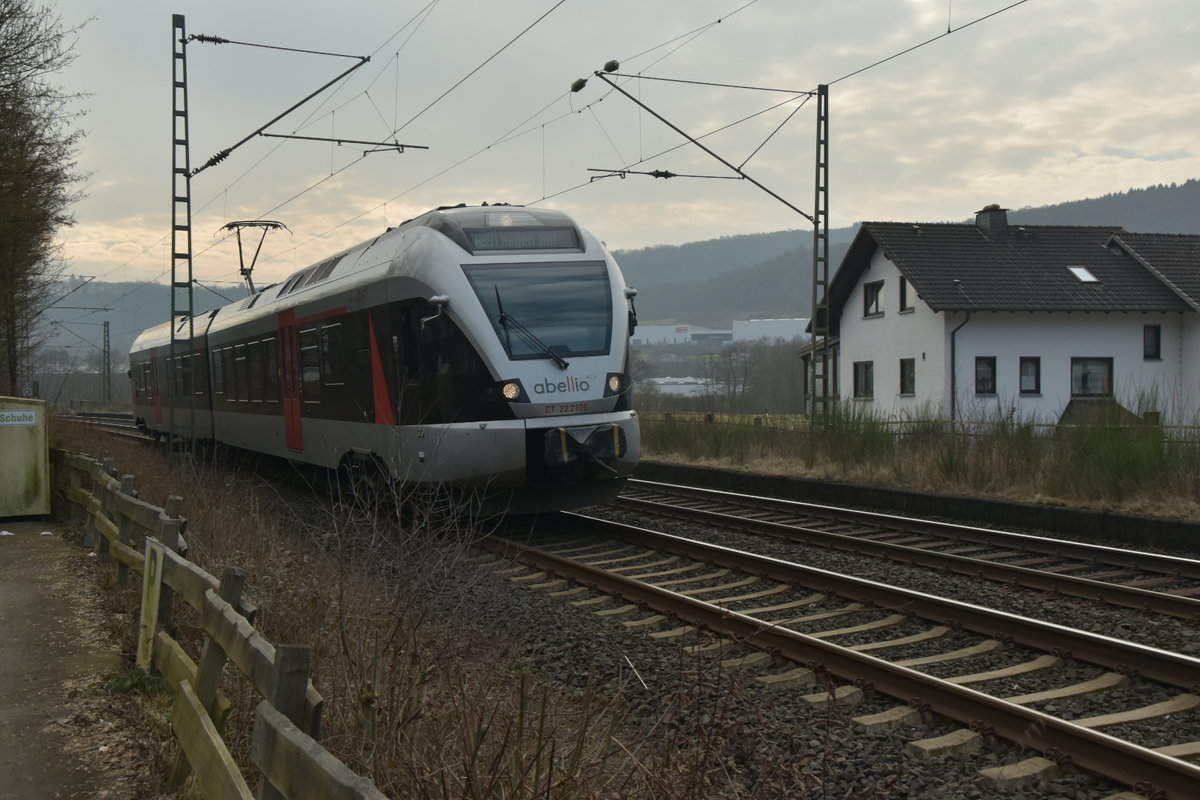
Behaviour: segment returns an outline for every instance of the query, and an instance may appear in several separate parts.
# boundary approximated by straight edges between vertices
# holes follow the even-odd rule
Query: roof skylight
[[[1099,280],[1086,266],[1068,266],[1067,268],[1080,282],[1089,283],[1099,282]]]

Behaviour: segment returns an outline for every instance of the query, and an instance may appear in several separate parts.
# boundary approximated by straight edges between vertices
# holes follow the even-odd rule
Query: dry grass
[[[1156,427],[1126,428],[1102,425],[1068,430],[1053,436],[1035,435],[1030,428],[1000,422],[966,434],[939,425],[899,432],[872,419],[843,419],[830,431],[753,424],[753,419],[705,422],[703,417],[642,415],[643,457],[664,461],[787,476],[923,491],[1098,509],[1113,512],[1183,519],[1200,518],[1200,445],[1171,441]]]
[[[342,761],[370,778],[389,796],[400,798],[493,798],[740,797],[809,797],[825,753],[801,753],[785,761],[755,757],[759,747],[773,747],[786,730],[745,730],[739,690],[718,671],[701,665],[683,671],[675,695],[634,710],[620,685],[577,691],[561,690],[509,655],[522,649],[472,624],[463,562],[479,529],[470,521],[430,513],[430,502],[407,504],[417,512],[399,518],[386,506],[345,497],[334,503],[317,493],[286,489],[247,466],[197,461],[169,467],[161,452],[116,440],[86,426],[55,423],[51,435],[57,447],[114,458],[120,472],[135,474],[142,499],[161,505],[170,493],[182,496],[191,559],[216,576],[229,564],[248,572],[246,596],[259,607],[257,625],[269,641],[310,645],[313,680],[326,701],[321,742]],[[235,706],[225,737],[246,774],[252,774],[248,757],[255,690],[230,669],[223,686]],[[201,638],[193,615],[179,613],[180,638],[195,658]],[[165,729],[161,722],[151,728],[159,736]]]

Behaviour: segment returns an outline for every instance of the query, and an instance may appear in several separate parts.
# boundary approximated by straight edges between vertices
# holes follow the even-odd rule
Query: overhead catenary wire
[[[520,129],[562,100],[564,96],[569,96],[569,93],[563,93],[518,125],[512,128],[483,148],[468,155],[456,161],[452,164],[416,184],[386,201],[365,212],[357,214],[320,234],[309,239],[301,245],[290,249],[294,250],[319,238],[322,238],[335,230],[395,201],[441,177],[455,170],[491,149],[524,136],[531,131],[524,131]],[[828,85],[839,83],[859,75],[942,39],[952,33],[960,31],[1015,8],[1024,4],[1028,0],[1018,0],[1005,7],[955,28],[948,23],[946,32],[933,37],[873,62],[865,66],[829,81]],[[202,212],[211,206],[218,196],[222,196],[231,187],[244,179],[260,164],[268,158],[282,146],[282,142],[265,156],[241,174],[224,189],[199,207],[198,212]],[[105,278],[119,270],[128,266],[164,243],[167,237],[164,235],[131,258],[120,265],[111,269],[100,276],[101,279]],[[713,28],[720,20],[715,23],[711,23],[692,30],[665,43],[638,54],[640,56],[655,52],[662,47],[690,36],[695,37]],[[544,185],[541,200],[548,200],[577,190],[593,182],[589,180],[548,194]],[[330,175],[317,183],[293,195],[287,200],[275,206],[272,211],[277,210],[321,185],[335,175]],[[685,147],[689,144],[685,142],[657,153],[647,158],[643,158],[629,166],[636,166],[647,162],[678,149]],[[697,139],[701,139],[719,131],[727,129],[767,112],[772,109],[766,109],[719,128]],[[154,278],[144,284],[125,293],[122,298],[126,297],[147,286],[153,285],[170,270],[163,270]],[[532,130],[540,130],[544,132],[546,126],[567,118],[576,112],[562,114],[547,122],[540,123]],[[434,0],[423,8],[419,15],[428,9],[417,28],[427,20],[429,15],[438,4],[438,0]],[[201,256],[228,240],[229,236],[226,236],[199,251],[196,255]],[[407,24],[391,36],[388,41],[392,40],[412,24],[412,19]],[[752,0],[730,14],[726,18],[737,12],[755,4],[758,0]],[[333,174],[341,173],[361,159],[357,159]],[[345,82],[334,89],[334,93],[342,90],[349,82]],[[794,97],[773,107],[796,101]],[[368,92],[364,91],[368,101],[374,102]],[[410,33],[409,40],[417,32],[415,27]],[[795,115],[798,109],[794,109],[789,116],[788,119]],[[761,144],[750,156],[752,158],[762,146]],[[311,117],[319,112],[319,108],[308,116]],[[379,52],[386,44],[376,49],[375,53]],[[330,98],[325,98],[321,104],[327,103]],[[775,133],[782,129],[782,125],[775,129]],[[685,42],[679,46],[684,46],[689,42]],[[301,127],[310,123],[306,121]],[[540,202],[536,200],[529,204]],[[634,56],[626,60],[633,60]],[[587,106],[594,107],[594,103]],[[557,4],[551,11],[558,7]]]
[[[293,252],[317,239],[322,238],[337,229],[381,208],[413,191],[446,174],[454,169],[471,160],[489,149],[505,142],[524,135],[527,131],[514,135],[512,134],[513,128],[500,139],[485,147],[460,160],[454,164],[414,186],[364,212],[362,212],[344,221],[320,234],[314,236],[302,243],[294,245],[290,248]],[[671,39],[664,43],[644,51],[628,60],[632,60],[656,51],[662,48],[683,40],[681,43],[651,63],[649,66],[653,66],[661,62],[680,49],[693,41],[701,35],[721,23],[722,19],[727,19],[753,5],[759,0],[750,0],[750,2],[745,3],[722,17],[712,22],[694,29]],[[492,60],[498,55],[527,33],[536,25],[565,2],[565,0],[561,0],[554,6],[496,52],[462,79],[444,93],[432,103],[403,125],[393,130],[391,135],[393,135],[417,118],[459,86],[468,78]],[[286,200],[260,215],[264,216],[271,214],[323,184],[335,175],[343,171],[357,162],[360,158],[346,165],[341,169],[294,194]],[[526,121],[533,119],[558,102],[565,96],[569,97],[569,93],[564,93],[530,117]],[[548,123],[542,124],[549,124],[553,122],[571,116],[568,114],[563,114]],[[282,145],[282,141],[278,146],[271,151],[268,156],[272,154]],[[264,155],[264,158],[259,160],[254,166],[256,166],[268,157]],[[386,43],[375,50],[372,54],[377,53]],[[430,8],[437,3],[433,2],[425,7]],[[388,41],[394,38],[398,33],[390,37]],[[165,271],[155,278],[155,280],[163,275]],[[247,174],[245,173],[237,179],[239,180]],[[204,207],[206,207],[213,201],[209,201]],[[207,248],[201,254],[212,248]],[[594,102],[601,102],[602,98]],[[418,12],[418,15],[423,12]],[[406,26],[411,23],[411,21]]]
[[[228,184],[220,191],[215,194],[197,208],[194,214],[201,213],[214,203],[218,197],[227,197],[228,190],[238,183],[253,171],[256,167],[260,165],[283,146],[285,142],[281,141],[253,164],[240,174],[238,177]],[[394,33],[371,54],[374,55],[408,27],[413,24],[414,20],[421,18],[413,32],[428,18],[428,14],[441,0],[432,0],[426,6]],[[132,258],[115,267],[100,277],[106,277],[119,269],[125,268],[130,264],[143,256],[151,250],[165,242],[169,235],[165,234]],[[155,283],[171,270],[168,268],[161,271],[150,280],[121,295],[118,300],[123,299],[131,295],[139,290]],[[307,50],[296,48],[289,48],[277,46],[261,45],[269,49],[286,50],[295,52],[362,58],[358,56],[348,56],[344,54],[328,53],[323,51]],[[210,250],[228,240],[232,236],[229,234],[194,255],[193,258],[199,257]],[[303,129],[303,127],[321,107],[331,99],[332,95],[322,100],[317,109],[310,113],[308,118],[300,124],[297,130]],[[224,40],[216,43],[231,43],[255,46],[250,43],[239,42],[235,42],[231,40]],[[203,39],[213,40],[219,37],[204,37],[201,35],[192,37],[192,39]],[[326,84],[318,93],[329,86],[331,84]],[[402,49],[408,40],[400,46]],[[332,93],[334,96],[340,87]],[[332,82],[337,82],[337,78]]]
[[[947,32],[938,35],[860,68],[835,79],[827,82],[826,87],[858,75],[923,47],[934,42],[1010,10],[1029,1],[1027,0],[1017,0],[1009,5],[975,19],[956,28],[951,28],[948,20]],[[687,137],[687,135],[660,116],[659,119],[689,140],[649,158],[640,160],[637,164],[645,163],[664,154],[691,144],[698,144],[698,140],[705,137]],[[774,137],[799,109],[798,107],[752,152],[742,164],[743,166],[760,151],[770,139]],[[674,82],[718,86],[723,85],[714,83],[650,77],[640,74],[634,75],[624,75],[630,80],[652,80],[664,80]],[[554,194],[549,197],[556,197],[592,184],[595,181],[589,180],[588,182],[577,184]],[[763,187],[759,186],[770,194],[811,220],[810,216]],[[728,88],[749,89],[773,91],[787,91],[785,90],[773,90],[760,87],[724,85]],[[641,101],[626,92],[622,92],[644,110],[651,111]],[[707,148],[702,148],[711,155],[729,166],[733,167]],[[750,118],[746,118],[721,129],[726,129],[734,124],[739,124]],[[804,92],[809,97],[814,95],[815,91]],[[603,77],[603,73],[596,72],[596,76]],[[617,85],[609,83],[615,89]],[[740,167],[734,170],[740,172]]]
[[[546,125],[550,125],[587,110],[607,97],[609,93],[579,109],[573,109],[544,122],[533,128],[517,132],[521,128],[564,99],[571,98],[571,92],[564,92],[493,141],[407,189],[385,200],[290,248],[294,251],[394,202],[418,189],[458,168],[493,148],[523,136]],[[633,61],[677,42],[678,45],[649,64],[647,68],[655,66],[726,19],[756,4],[760,0],[750,0],[717,20],[698,27],[630,57],[625,61]],[[323,180],[308,187],[264,214],[273,213],[327,180]],[[549,195],[543,194],[542,201],[588,184],[579,184],[570,189]],[[398,126],[396,132],[403,126]]]
[[[570,117],[572,113],[564,113],[527,131],[517,131],[570,94],[565,91],[524,120],[481,149],[463,158],[406,190],[368,210],[354,216],[290,249],[295,250],[344,226],[420,188],[454,170],[487,151],[493,148],[522,137],[533,130],[541,130],[546,126]],[[530,31],[535,26],[563,4],[566,0],[561,0],[446,91],[405,124],[409,124],[447,96],[488,63]],[[680,44],[653,62],[650,66],[657,64],[719,23],[721,18],[642,52],[629,60],[652,53],[664,47],[683,40]],[[198,208],[196,213],[201,213],[213,204],[217,198],[225,196],[229,189],[240,182],[265,161],[277,152],[286,142],[282,141],[247,168],[221,190],[213,195]],[[407,28],[413,25],[414,19],[419,21],[401,47],[407,44],[419,28],[427,19],[441,0],[432,0],[381,45],[371,52],[373,56]],[[360,156],[344,166],[289,197],[261,214],[260,216],[270,215],[348,169],[363,158]],[[147,287],[155,284],[169,272],[169,268],[162,270],[152,278],[121,295],[117,300],[121,300]],[[109,271],[105,276],[132,263],[166,241],[165,234],[131,259]],[[193,257],[198,258],[231,238],[233,234],[227,234],[198,252]],[[319,105],[295,130],[300,130],[316,121],[312,117],[321,110]],[[752,0],[722,17],[726,19],[758,2],[758,0]],[[322,107],[347,84],[343,82],[329,95],[321,100]],[[302,52],[322,53],[322,51],[304,51],[298,48],[281,48],[274,46],[267,46],[271,49],[286,49]],[[576,111],[581,112],[602,101],[602,98]],[[352,98],[337,108],[343,108],[356,98]],[[392,133],[398,132],[403,126],[398,126]]]
[[[566,2],[566,0],[558,0],[557,3],[486,59],[431,102],[394,131],[393,135],[403,130],[414,121],[422,116],[493,60],[514,44]]]
[[[462,166],[474,158],[490,149],[522,136],[525,132],[518,132],[519,126],[509,130],[504,136],[495,140],[482,149],[456,161],[445,169],[439,171],[402,192],[376,206],[365,214],[382,207],[393,202]],[[433,0],[419,10],[416,14],[373,52],[378,53],[405,30],[409,29],[409,36],[405,43],[413,38],[421,25],[425,23],[437,5],[438,0]],[[867,70],[878,66],[939,39],[946,34],[942,34],[867,65],[859,69],[834,79],[831,84],[846,80]],[[630,57],[628,60],[647,55],[655,52],[666,46],[700,34],[707,31],[720,24],[721,20],[720,19],[695,28],[668,41]],[[963,29],[1015,7],[1023,4],[1027,0],[1019,0],[997,11],[963,25],[954,30],[948,25],[947,33]],[[304,246],[317,238],[321,238],[336,230],[344,225],[361,218],[364,214],[357,214],[352,217],[295,247],[291,249]],[[547,193],[543,187],[542,200],[560,196],[568,192],[576,190],[592,183],[589,181],[584,183],[580,183],[556,192]],[[110,274],[147,254],[165,240],[165,236],[123,264],[105,274]],[[291,195],[289,199],[274,206],[272,210],[277,210],[321,184],[325,183],[326,178],[306,189]],[[684,143],[639,160],[630,166],[645,163],[687,145]],[[756,4],[757,0],[751,0],[751,2],[745,3],[721,19],[727,19],[735,14]],[[526,122],[533,119],[542,114],[555,103],[562,99],[563,95],[559,95],[556,99],[552,101],[529,118]],[[252,167],[241,174],[230,186],[242,181],[253,169]],[[758,115],[754,114],[720,128],[726,129]],[[207,209],[214,200],[210,200],[199,207],[199,212]],[[203,250],[196,255],[201,255],[222,242],[217,242]],[[541,130],[546,125],[552,125],[553,121],[538,124],[537,129]],[[569,115],[563,115],[555,118],[554,122],[560,120]],[[274,153],[282,143],[270,152]],[[161,277],[165,272],[156,277]],[[685,40],[682,44],[688,44]],[[262,159],[255,164],[261,163]]]
[[[432,0],[412,16],[371,53],[372,58],[398,36],[411,26],[413,30],[397,50],[393,58],[398,60],[398,55],[424,23],[441,0]],[[287,142],[281,141],[251,165],[210,199],[202,204],[195,213],[199,214],[209,207],[216,197],[231,189],[284,146]],[[338,94],[345,85],[344,82],[322,99],[317,105],[292,131],[296,133],[319,120],[314,118],[317,113]],[[335,112],[355,101],[361,95],[356,95],[345,103],[332,110]],[[375,81],[372,81],[364,92],[368,91]]]
[[[881,65],[912,52],[941,39],[1006,12],[1029,1],[1027,0],[1017,0],[1009,5],[975,19],[956,28],[951,29],[948,24],[947,31],[854,71],[826,83],[826,85],[830,86],[856,76]]]
[[[652,81],[711,87],[780,93],[795,95],[813,95],[816,91],[766,87],[760,86],[732,84],[725,83],[650,76],[641,73],[635,74],[628,74],[616,72],[606,73],[613,77],[619,77],[644,81]]]

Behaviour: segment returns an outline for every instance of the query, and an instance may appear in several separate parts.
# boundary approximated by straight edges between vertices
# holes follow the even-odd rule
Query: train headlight
[[[496,394],[492,395],[508,402],[517,402],[526,403],[530,402],[521,382],[516,379],[497,382],[491,390]]]
[[[609,373],[605,383],[604,397],[608,397],[621,394],[628,390],[630,384],[627,376],[620,373]]]

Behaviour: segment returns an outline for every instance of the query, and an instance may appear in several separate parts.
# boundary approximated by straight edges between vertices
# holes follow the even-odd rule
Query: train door
[[[281,387],[286,447],[290,450],[303,451],[302,403],[300,395],[299,370],[299,350],[297,329],[294,312],[288,311],[279,315],[279,363],[281,374]]]
[[[166,389],[165,385],[160,379],[161,366],[157,348],[151,348],[150,373],[152,383],[151,390],[153,405],[154,424],[160,427],[163,423],[163,395]]]

